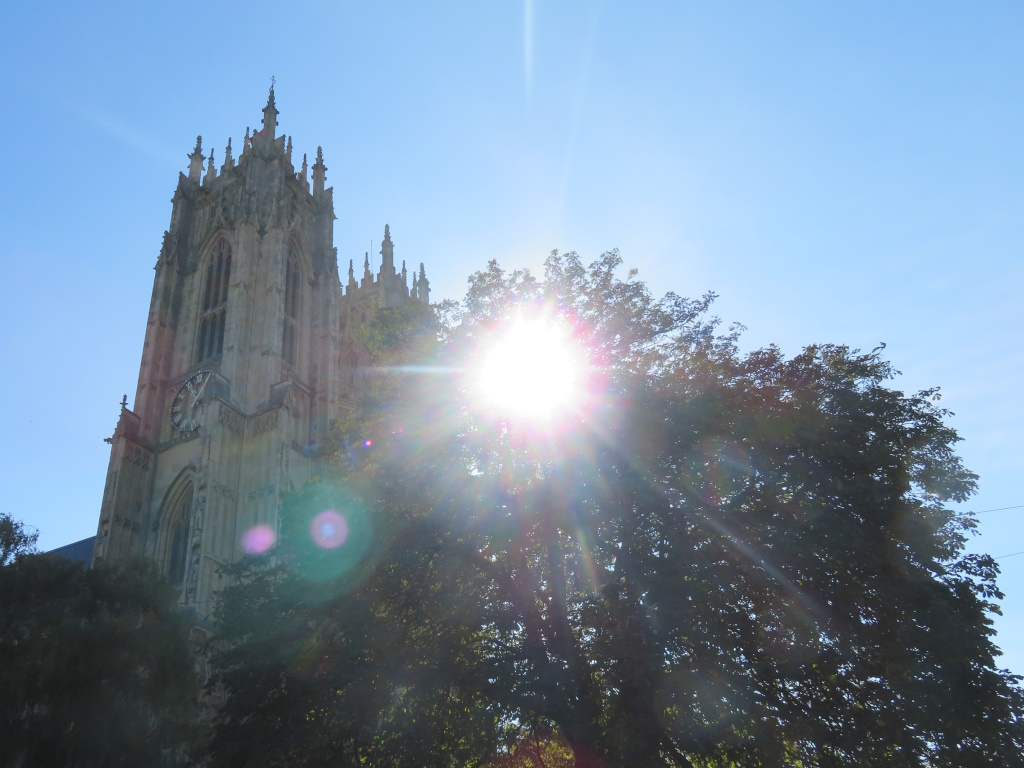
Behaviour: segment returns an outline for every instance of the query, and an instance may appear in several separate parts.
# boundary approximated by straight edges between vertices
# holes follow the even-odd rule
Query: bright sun
[[[576,402],[582,393],[584,364],[581,352],[564,321],[519,319],[488,342],[482,357],[477,384],[478,395],[482,405],[491,412],[536,421],[551,420]]]

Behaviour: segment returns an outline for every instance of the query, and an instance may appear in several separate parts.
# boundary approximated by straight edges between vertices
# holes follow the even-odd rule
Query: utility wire
[[[989,509],[975,512],[972,514],[983,514],[989,512],[1003,511],[1007,510],[1024,508],[1024,505],[1015,505],[1006,507]],[[1024,551],[1021,551],[993,558],[995,560],[1004,559],[1015,556],[1024,555]]]
[[[1024,508],[1024,504],[1018,505],[992,509],[977,511],[973,512],[973,514],[982,514],[990,512],[1001,511],[1015,509]]]

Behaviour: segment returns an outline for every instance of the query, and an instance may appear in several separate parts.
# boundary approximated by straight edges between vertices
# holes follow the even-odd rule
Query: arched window
[[[300,308],[301,292],[300,274],[297,261],[290,249],[286,267],[286,273],[284,303],[284,323],[282,343],[282,356],[288,364],[295,365],[298,333],[298,321]]]
[[[213,248],[209,256],[200,312],[199,333],[196,362],[201,362],[221,356],[225,330],[226,309],[231,263],[231,249],[226,239],[221,237]]]
[[[174,586],[182,585],[187,565],[189,528],[194,491],[193,482],[185,482],[173,490],[166,505],[164,530],[165,542],[165,570],[167,581]]]

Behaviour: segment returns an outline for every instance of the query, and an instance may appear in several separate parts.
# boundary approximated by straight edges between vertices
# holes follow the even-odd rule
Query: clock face
[[[172,427],[184,433],[192,432],[200,426],[198,419],[200,405],[203,403],[203,393],[213,373],[209,370],[201,370],[192,374],[179,388],[172,402],[170,415]]]

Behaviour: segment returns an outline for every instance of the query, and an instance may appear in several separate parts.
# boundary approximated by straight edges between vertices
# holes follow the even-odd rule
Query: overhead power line
[[[1024,550],[1020,552],[1012,553],[1010,554],[994,558],[992,559],[998,560],[1020,555],[1024,554]]]
[[[975,515],[991,512],[1001,511],[1024,508],[1024,505],[1015,505],[999,508],[995,508],[973,512]],[[1021,551],[993,558],[994,560],[998,560],[1021,555],[1024,555],[1024,551]]]
[[[982,514],[990,512],[1001,511],[1015,509],[1024,508],[1024,504],[1020,505],[1010,506],[999,508],[995,508],[986,510],[976,511],[972,514]]]

